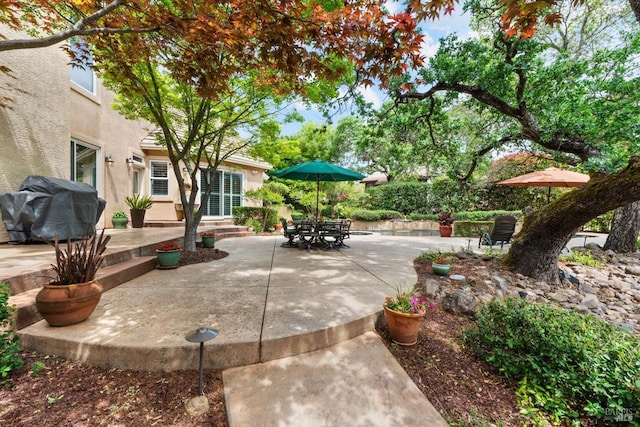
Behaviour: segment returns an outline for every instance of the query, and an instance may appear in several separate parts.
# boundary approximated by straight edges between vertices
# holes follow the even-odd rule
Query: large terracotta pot
[[[417,343],[417,336],[424,314],[411,314],[398,312],[390,309],[383,305],[384,310],[390,336],[395,343],[406,346],[410,346]]]
[[[452,235],[453,227],[451,226],[440,226],[439,228],[440,236],[443,237],[449,237]]]
[[[101,285],[96,279],[92,281],[78,284],[64,285],[54,285],[46,284],[38,293],[36,297],[36,305],[43,318],[52,326],[66,326],[81,322],[87,319],[95,309],[101,297],[103,289]]]

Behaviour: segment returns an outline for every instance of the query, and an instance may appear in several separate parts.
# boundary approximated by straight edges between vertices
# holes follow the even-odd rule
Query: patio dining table
[[[304,247],[308,249],[318,245],[324,248],[331,249],[339,247],[348,247],[343,241],[349,237],[349,233],[351,222],[350,220],[331,221],[318,221],[302,220],[300,221],[293,221],[293,229],[289,226],[284,229],[285,236],[289,240],[284,245],[291,246]]]

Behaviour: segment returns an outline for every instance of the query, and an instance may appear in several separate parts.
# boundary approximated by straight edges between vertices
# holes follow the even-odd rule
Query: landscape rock
[[[445,311],[456,314],[463,314],[467,315],[475,313],[477,299],[475,295],[463,290],[462,290],[446,294],[443,300],[443,307]]]
[[[466,277],[467,286],[460,282],[449,278],[428,279],[425,288],[428,297],[443,301],[444,309],[452,313],[471,315],[489,301],[507,296],[526,299],[533,302],[550,304],[582,312],[589,313],[640,335],[640,254],[623,254],[612,256],[600,250],[606,262],[602,267],[596,268],[573,263],[560,263],[559,267],[577,278],[579,283],[563,280],[560,284],[542,282],[503,269],[498,259],[494,257],[484,257],[488,261],[483,261],[479,258],[461,258],[452,265],[452,275],[462,275]],[[601,248],[590,244],[589,249],[594,252]]]

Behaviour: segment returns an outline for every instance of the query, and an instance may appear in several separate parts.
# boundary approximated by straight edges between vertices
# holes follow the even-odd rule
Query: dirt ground
[[[185,403],[198,394],[198,370],[167,372],[150,372],[99,368],[38,353],[23,352],[24,366],[10,375],[4,387],[0,388],[0,426],[227,426],[221,372],[205,371],[203,390],[210,404],[209,413],[195,417],[186,414]],[[494,422],[504,426],[520,426],[514,388],[505,383],[499,375],[483,362],[476,359],[462,345],[461,332],[471,322],[466,318],[448,314],[438,307],[428,315],[422,327],[417,345],[410,347],[393,346],[387,339],[388,347],[430,401],[452,425],[480,425],[479,422]],[[183,254],[181,265],[218,259],[229,254],[215,249],[199,248],[196,254]],[[387,331],[379,331],[384,338]],[[417,274],[431,274],[424,271]]]

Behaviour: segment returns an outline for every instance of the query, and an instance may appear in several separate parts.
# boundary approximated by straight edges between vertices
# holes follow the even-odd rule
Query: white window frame
[[[170,193],[170,188],[169,174],[170,166],[168,161],[158,160],[150,160],[149,165],[149,193],[151,197],[168,197]],[[154,192],[154,181],[166,181],[166,187],[167,189],[166,194],[158,194]],[[162,177],[154,176],[154,164],[164,164],[166,167],[166,177]]]
[[[95,151],[95,171],[92,172],[94,182],[92,186],[101,194],[100,187],[101,189],[101,179],[103,172],[103,162],[100,161],[102,154],[100,147],[97,147],[80,140],[71,137],[70,142],[70,180],[77,182],[86,182],[77,180],[78,176],[77,163],[77,147],[79,146]]]
[[[75,65],[71,65],[70,76],[70,80],[75,86],[92,95],[97,97],[97,78],[96,74],[91,67],[92,63],[92,57],[91,60],[87,61],[83,64],[84,68]],[[91,80],[91,88],[87,88],[84,83],[85,82],[74,80],[74,69],[76,73],[86,73],[87,80]],[[74,48],[74,42],[72,40],[70,44],[72,51]]]

